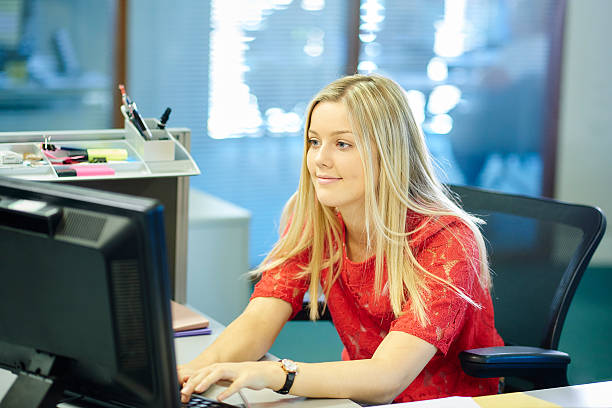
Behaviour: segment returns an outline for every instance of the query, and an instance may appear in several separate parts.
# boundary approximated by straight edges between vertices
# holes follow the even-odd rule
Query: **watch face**
[[[298,368],[297,364],[293,361],[288,359],[283,359],[282,362],[282,364],[286,371],[295,373],[296,371],[297,373]]]

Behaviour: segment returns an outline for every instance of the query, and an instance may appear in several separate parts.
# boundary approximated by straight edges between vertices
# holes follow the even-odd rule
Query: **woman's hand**
[[[178,382],[181,387],[192,375],[194,375],[198,370],[198,368],[188,364],[177,365],[177,370]]]
[[[243,388],[247,388],[258,390],[265,388],[270,388],[274,390],[278,390],[283,386],[286,374],[278,362],[270,361],[259,361],[257,362],[223,363],[214,364],[198,369],[194,369],[187,365],[179,366],[178,370],[179,382],[184,385],[181,390],[181,398],[182,402],[188,402],[193,392],[200,393],[206,391],[212,384],[228,385],[228,388],[218,395],[217,399],[221,401],[227,398]]]

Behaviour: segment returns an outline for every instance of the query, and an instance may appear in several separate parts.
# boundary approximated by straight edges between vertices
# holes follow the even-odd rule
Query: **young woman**
[[[476,224],[480,221],[458,207],[435,176],[422,132],[414,121],[403,90],[394,82],[378,75],[355,75],[339,79],[323,89],[310,104],[306,115],[304,156],[298,190],[287,203],[281,219],[281,237],[255,273],[262,276],[245,311],[221,333],[218,339],[193,361],[177,368],[183,400],[219,381],[231,384],[218,398],[223,400],[243,387],[273,390],[300,396],[345,398],[370,403],[400,402],[458,395],[476,396],[497,392],[497,379],[471,378],[462,372],[457,354],[464,349],[504,345],[494,326],[489,273],[483,239]],[[310,318],[318,318],[317,303],[321,290],[343,344],[342,361],[319,363],[257,361],[268,351],[284,324],[301,309],[305,291],[310,292]]]

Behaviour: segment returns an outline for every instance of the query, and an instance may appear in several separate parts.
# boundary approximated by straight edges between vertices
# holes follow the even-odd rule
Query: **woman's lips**
[[[316,176],[316,178],[319,184],[330,184],[338,181],[342,179],[341,178]]]

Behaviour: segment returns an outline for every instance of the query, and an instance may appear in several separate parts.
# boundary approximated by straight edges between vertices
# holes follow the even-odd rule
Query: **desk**
[[[522,393],[512,393],[473,398],[465,397],[453,397],[434,400],[421,401],[395,405],[395,407],[416,408],[506,408],[512,407],[525,408],[533,407],[538,408],[551,408],[555,407],[570,408],[607,408],[612,407],[612,381],[604,382],[530,391]]]
[[[533,397],[556,404],[561,407],[574,408],[589,408],[612,407],[612,381],[525,392],[528,396]],[[316,408],[325,407],[338,408],[359,407],[359,405],[347,399],[309,399],[289,395],[284,396],[267,389],[259,391],[245,389],[243,392],[252,408]],[[453,397],[445,399],[416,402],[394,405],[395,407],[418,408],[451,407],[456,408],[466,407],[479,408],[519,406],[511,404],[512,393],[471,399]],[[212,343],[224,328],[224,326],[208,316],[213,334],[202,336],[187,337],[175,339],[175,351],[177,364],[182,364],[192,360],[205,348]],[[5,370],[0,369],[0,399],[4,396],[14,381],[15,375]],[[210,399],[220,392],[221,387],[215,387],[205,394]],[[237,406],[242,403],[239,397],[235,395],[226,401]],[[265,359],[274,359],[272,355],[266,355]],[[60,406],[69,408],[65,403]]]
[[[319,408],[323,407],[340,408],[359,407],[359,405],[347,399],[310,399],[288,395],[284,396],[267,389],[259,391],[244,389],[243,393],[250,404],[251,408],[282,408],[286,407],[297,408]],[[211,318],[207,317],[210,321],[210,326],[212,330],[213,334],[209,335],[188,337],[179,338],[175,339],[175,356],[178,364],[184,364],[196,357],[200,352],[210,345],[224,328],[222,324]],[[0,369],[0,400],[2,399],[12,384],[16,376],[8,371]],[[220,391],[222,387],[213,387],[204,395],[210,398],[214,398]],[[228,403],[236,405],[243,404],[239,396],[235,395],[226,400]],[[71,405],[61,403],[60,407],[70,408]],[[271,359],[275,357],[270,355],[266,355],[265,359]]]

